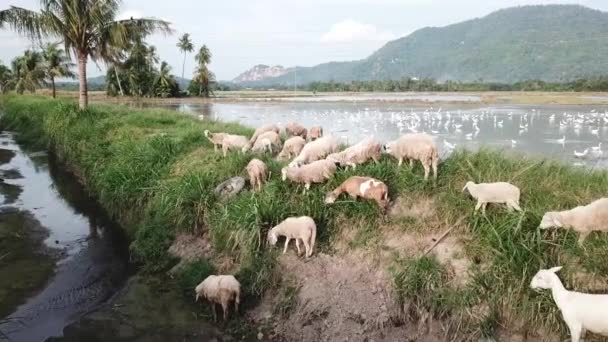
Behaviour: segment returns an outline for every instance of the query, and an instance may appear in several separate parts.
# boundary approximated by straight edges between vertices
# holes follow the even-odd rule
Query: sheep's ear
[[[195,302],[198,302],[198,300],[200,296],[198,293],[197,293],[195,297]]]
[[[561,270],[562,268],[562,266],[557,266],[559,267],[554,267],[548,270],[551,271],[549,272],[555,273]]]

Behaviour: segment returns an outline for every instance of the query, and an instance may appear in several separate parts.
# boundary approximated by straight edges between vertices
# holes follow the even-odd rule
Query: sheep
[[[289,122],[285,127],[285,132],[288,137],[299,136],[303,138],[306,138],[308,133],[307,129],[303,126],[299,124],[294,122]]]
[[[519,188],[509,183],[504,182],[475,184],[474,182],[467,182],[462,191],[468,190],[471,196],[478,201],[474,211],[478,211],[481,206],[482,211],[485,215],[485,209],[488,203],[501,203],[506,204],[509,211],[515,210],[518,211],[522,211],[519,205],[520,193]]]
[[[250,140],[251,145],[252,144],[257,140],[258,136],[264,133],[269,132],[273,132],[277,134],[278,136],[279,132],[279,129],[277,125],[273,124],[269,124],[260,127],[256,129],[253,135]]]
[[[354,170],[358,164],[362,164],[371,159],[377,162],[380,160],[382,152],[382,145],[372,139],[367,139],[340,152],[330,154],[326,158],[338,163],[342,166],[351,166]]]
[[[323,128],[320,126],[316,126],[312,127],[308,130],[307,139],[309,141],[314,141],[322,137],[323,137]]]
[[[271,245],[275,246],[279,236],[285,236],[286,238],[283,253],[286,253],[290,239],[295,239],[298,255],[301,256],[300,241],[301,239],[305,248],[305,255],[307,259],[312,255],[315,243],[316,235],[316,225],[313,219],[307,216],[303,216],[299,217],[289,217],[268,231],[268,240]]]
[[[204,130],[204,135],[207,139],[213,143],[214,147],[214,152],[217,152],[218,146],[219,148],[222,144],[223,140],[226,133],[212,133],[208,130]]]
[[[570,331],[572,342],[579,342],[587,330],[603,336],[608,336],[608,294],[590,294],[566,290],[556,273],[563,268],[561,266],[548,269],[542,269],[538,271],[531,281],[530,287],[535,290],[544,289],[551,289],[553,298],[557,306],[561,312],[564,320]]]
[[[217,147],[220,146],[222,147],[223,156],[226,157],[228,151],[234,149],[241,149],[242,152],[246,152],[250,146],[249,141],[245,136],[239,135],[234,135],[226,133],[211,133],[205,129],[204,134],[214,145],[214,151],[217,152]]]
[[[282,170],[282,180],[285,181],[289,178],[293,182],[306,184],[303,193],[305,193],[310,189],[311,183],[322,183],[333,176],[337,169],[335,163],[331,161],[323,159],[315,162],[298,167],[284,167]]]
[[[209,301],[213,313],[214,321],[217,321],[217,317],[215,308],[216,304],[221,304],[223,311],[223,319],[226,320],[228,316],[228,306],[231,301],[234,301],[235,311],[237,314],[240,301],[240,284],[233,275],[210,275],[198,285],[195,288],[195,302],[201,297],[203,297]]]
[[[384,213],[389,205],[388,190],[387,185],[381,181],[368,177],[353,176],[349,178],[333,191],[326,194],[325,201],[326,204],[334,203],[337,198],[343,193],[345,192],[352,198],[356,200],[359,197],[375,201]]]
[[[263,184],[267,181],[268,169],[265,163],[258,159],[252,159],[245,168],[249,176],[251,186],[254,191],[258,188],[257,191],[261,191]]]
[[[306,144],[305,139],[299,136],[295,136],[286,140],[283,146],[282,150],[277,157],[279,160],[284,159],[288,159],[297,156],[301,151]]]
[[[608,198],[601,198],[585,206],[579,206],[569,210],[558,212],[549,212],[545,213],[539,226],[540,229],[546,229],[554,227],[561,228],[569,228],[579,233],[579,244],[582,244],[589,234],[594,230],[601,231],[608,231]]]
[[[410,167],[414,166],[412,161],[416,160],[420,161],[425,171],[424,179],[428,180],[430,169],[432,167],[434,175],[434,179],[437,179],[438,153],[437,148],[432,137],[426,134],[405,134],[398,139],[388,143],[384,147],[385,153],[390,155],[399,160],[399,166],[401,166],[404,159],[409,160]]]
[[[322,159],[326,158],[326,156],[332,153],[335,153],[339,151],[339,145],[337,140],[332,136],[326,136],[309,143],[307,143],[298,155],[288,166],[293,166],[305,164],[313,162]]]
[[[257,153],[264,152],[268,150],[272,153],[275,149],[277,150],[281,149],[281,140],[279,134],[273,131],[270,131],[260,134],[252,145],[250,142],[251,150]]]

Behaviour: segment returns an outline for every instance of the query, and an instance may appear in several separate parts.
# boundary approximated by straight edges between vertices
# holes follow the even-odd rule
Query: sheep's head
[[[210,138],[210,134],[211,134],[209,130],[204,130],[204,132],[203,132],[205,137]]]
[[[558,267],[554,267],[550,269],[540,269],[537,273],[533,278],[531,282],[530,287],[535,290],[540,289],[549,289],[553,287],[556,275],[554,274],[563,268],[560,266]]]
[[[251,143],[247,145],[243,147],[242,147],[241,151],[243,152],[241,153],[246,153],[250,151],[252,147],[252,144]]]
[[[557,212],[548,212],[543,215],[543,217],[539,226],[540,229],[548,229],[554,227],[562,227],[563,225]]]
[[[463,189],[462,188],[462,192],[463,192],[468,189],[469,189],[470,186],[474,186],[475,184],[474,182],[470,181],[468,181],[465,185]]]
[[[391,154],[393,149],[392,143],[388,143],[383,145],[382,146],[382,152],[387,154]]]
[[[274,246],[277,242],[278,238],[278,236],[271,230],[268,231],[267,241],[268,239],[269,244]]]
[[[281,172],[282,178],[281,176],[282,180],[282,181],[286,181],[287,177],[287,167],[283,167],[285,168],[282,168]]]
[[[327,204],[331,204],[335,202],[337,198],[337,196],[332,192],[328,192],[325,197],[324,203],[325,202]]]

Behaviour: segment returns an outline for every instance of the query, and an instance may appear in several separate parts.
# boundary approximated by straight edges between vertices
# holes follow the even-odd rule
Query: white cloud
[[[396,37],[392,32],[379,30],[375,25],[361,23],[351,19],[349,19],[333,24],[330,29],[330,30],[321,36],[321,42],[326,43],[348,43],[368,41],[369,42],[394,40]]]

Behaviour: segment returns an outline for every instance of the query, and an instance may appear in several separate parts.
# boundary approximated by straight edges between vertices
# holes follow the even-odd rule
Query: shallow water
[[[571,164],[592,167],[608,167],[608,146],[599,146],[601,142],[608,145],[608,106],[583,106],[561,105],[525,106],[501,105],[485,106],[468,104],[443,106],[415,106],[395,103],[295,102],[240,102],[236,103],[215,102],[202,105],[181,104],[165,106],[185,113],[197,115],[202,119],[214,119],[226,121],[235,121],[254,127],[269,123],[284,124],[291,121],[297,121],[307,126],[322,125],[326,133],[330,133],[351,144],[371,136],[383,142],[395,139],[401,134],[415,132],[425,132],[435,136],[439,147],[445,154],[451,150],[450,145],[474,149],[485,146],[527,153],[538,156],[564,160]],[[582,158],[576,158],[574,152],[582,152],[589,150]]]
[[[14,156],[6,163],[0,166],[0,172],[3,176],[3,182],[20,190],[13,199],[5,195],[0,208],[14,208],[30,214],[49,232],[45,244],[56,251],[60,251],[54,275],[38,293],[27,299],[8,317],[9,321],[0,326],[0,330],[12,341],[40,341],[52,336],[60,336],[65,326],[73,322],[108,299],[123,285],[129,274],[128,244],[120,228],[113,223],[84,191],[72,174],[65,171],[54,159],[43,152],[33,153],[26,153],[14,142],[12,133],[0,133],[0,144],[2,149],[12,151]]]

